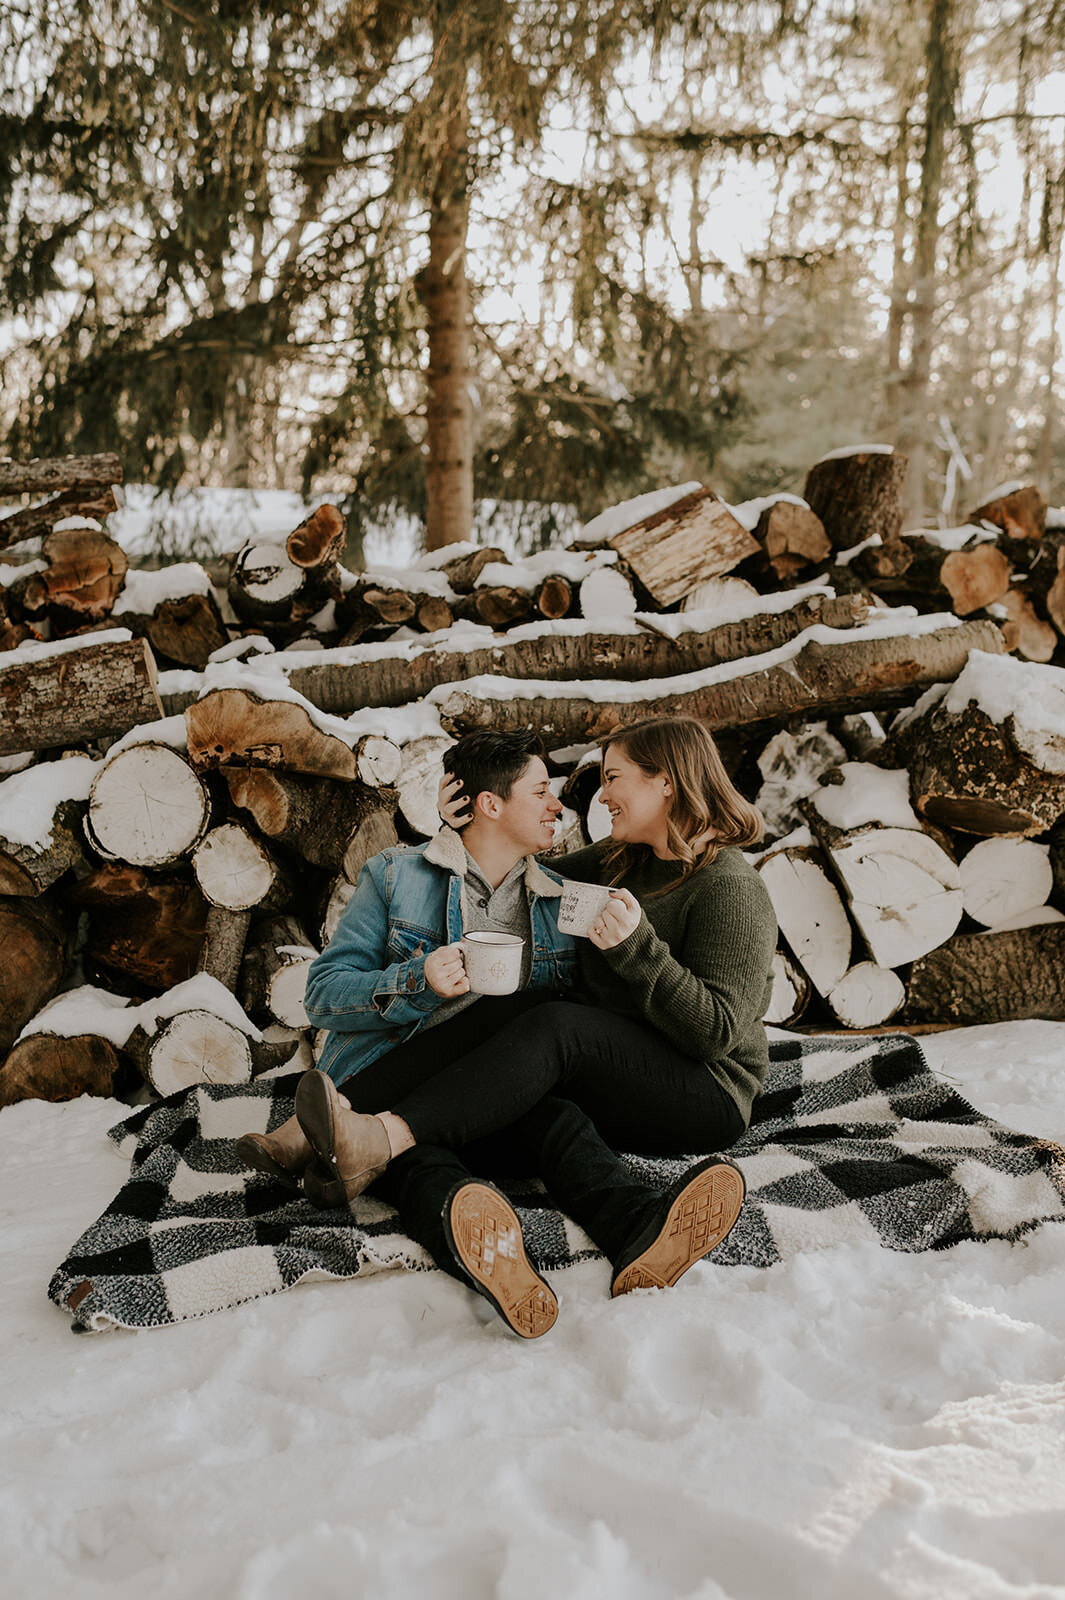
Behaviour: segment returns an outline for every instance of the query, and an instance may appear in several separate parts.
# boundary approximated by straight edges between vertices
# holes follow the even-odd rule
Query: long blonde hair
[[[761,840],[765,827],[760,812],[737,791],[725,769],[711,733],[697,718],[682,716],[658,716],[623,725],[597,740],[603,756],[608,747],[616,747],[648,776],[666,776],[673,790],[667,817],[668,850],[682,863],[678,877],[654,893],[664,893],[678,886],[702,866],[712,863],[724,845],[748,846]],[[644,858],[649,847],[620,842],[608,845],[602,862],[616,884]]]

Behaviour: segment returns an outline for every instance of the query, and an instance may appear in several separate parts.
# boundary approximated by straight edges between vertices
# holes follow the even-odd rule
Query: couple
[[[602,796],[612,816],[611,839],[539,865],[560,813],[534,734],[471,733],[450,749],[440,808],[450,825],[424,847],[388,849],[367,863],[331,943],[310,967],[305,1005],[312,1022],[329,1030],[319,1064],[298,1083],[294,1116],[266,1136],[246,1135],[238,1145],[249,1164],[295,1186],[320,1208],[340,1207],[367,1188],[396,1207],[403,1227],[442,1268],[485,1295],[511,1329],[527,1338],[547,1332],[558,1314],[555,1295],[526,1258],[518,1217],[498,1189],[472,1174],[518,1161],[541,1178],[557,1207],[580,1224],[613,1263],[612,1293],[672,1284],[727,1234],[743,1202],[743,1179],[734,1165],[704,1159],[666,1193],[634,1179],[617,1150],[672,1156],[725,1149],[744,1133],[769,1060],[764,1025],[777,927],[767,891],[739,850],[761,836],[761,818],[730,782],[709,732],[696,719],[660,716],[621,728],[602,742]],[[458,943],[473,930],[507,933],[524,939],[520,989],[502,997],[471,994]],[[557,926],[563,877],[614,888],[585,938],[574,940]]]

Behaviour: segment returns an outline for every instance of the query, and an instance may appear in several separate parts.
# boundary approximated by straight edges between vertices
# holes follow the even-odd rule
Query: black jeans
[[[657,1209],[660,1193],[633,1179],[614,1151],[624,1149],[650,1154],[708,1153],[729,1147],[745,1130],[740,1110],[704,1066],[682,1055],[658,1031],[641,1022],[534,990],[512,996],[482,999],[446,1023],[418,1035],[341,1084],[341,1091],[358,1112],[391,1111],[404,1118],[416,1139],[415,1147],[392,1162],[374,1190],[397,1207],[406,1231],[424,1245],[442,1267],[455,1273],[440,1217],[449,1191],[473,1172],[532,1171],[542,1178],[553,1200],[614,1260]]]

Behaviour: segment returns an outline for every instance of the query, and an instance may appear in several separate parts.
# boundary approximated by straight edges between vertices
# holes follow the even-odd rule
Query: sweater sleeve
[[[621,944],[601,953],[609,965],[625,982],[645,1018],[687,1055],[699,1060],[713,1060],[728,1054],[734,1042],[762,1017],[767,979],[777,938],[776,923],[764,884],[753,878],[733,877],[709,885],[690,903],[678,956],[653,928],[644,911],[635,931]]]

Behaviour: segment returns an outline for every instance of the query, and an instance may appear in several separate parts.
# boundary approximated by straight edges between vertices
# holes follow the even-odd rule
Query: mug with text
[[[588,937],[591,927],[611,899],[612,891],[604,886],[564,879],[558,914],[558,927],[560,932],[580,937]]]

